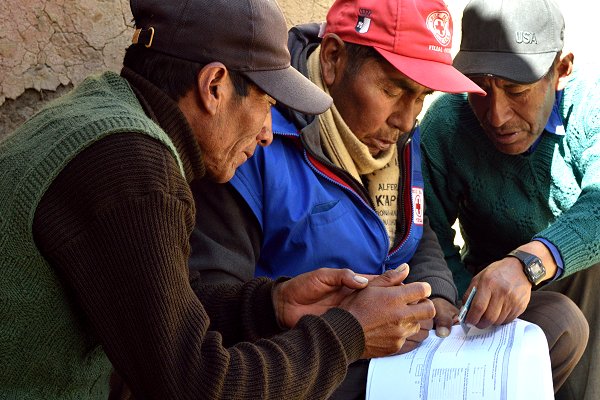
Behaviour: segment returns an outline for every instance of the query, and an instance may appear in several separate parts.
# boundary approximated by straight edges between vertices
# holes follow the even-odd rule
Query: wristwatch
[[[544,266],[540,258],[533,254],[523,251],[519,250],[515,250],[510,252],[507,256],[515,257],[520,261],[523,267],[523,270],[528,279],[532,283],[533,287],[537,285],[542,281],[545,276],[546,271]]]

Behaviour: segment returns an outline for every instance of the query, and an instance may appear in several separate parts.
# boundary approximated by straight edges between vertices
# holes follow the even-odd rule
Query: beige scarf
[[[335,165],[347,171],[357,180],[364,183],[368,191],[377,213],[384,223],[390,240],[390,248],[394,241],[396,228],[398,196],[398,186],[400,170],[398,162],[397,146],[393,146],[375,158],[370,153],[368,147],[357,139],[345,122],[334,105],[328,110],[319,116],[321,142],[325,152]],[[309,79],[327,93],[329,93],[328,88],[323,81],[319,62],[320,46],[308,58]]]

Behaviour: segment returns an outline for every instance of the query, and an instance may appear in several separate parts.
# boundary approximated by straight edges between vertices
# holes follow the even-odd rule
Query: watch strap
[[[523,267],[524,272],[530,282],[534,286],[538,285],[543,279],[545,275],[545,269],[542,262],[540,258],[533,254],[524,251],[518,250],[514,250],[507,254],[507,255],[518,259],[521,263]],[[537,274],[533,274],[533,273],[530,267],[534,262],[538,263],[543,273]]]

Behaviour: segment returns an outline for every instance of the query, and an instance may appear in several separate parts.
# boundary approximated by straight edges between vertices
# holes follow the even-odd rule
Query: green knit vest
[[[147,117],[127,82],[117,74],[109,72],[86,80],[70,93],[49,105],[0,144],[0,399],[107,399],[111,364],[86,322],[82,312],[65,291],[57,275],[37,249],[33,239],[32,228],[35,211],[44,193],[68,162],[84,149],[100,139],[114,133],[133,132],[144,133],[161,141],[171,150],[183,173],[182,164],[173,144],[164,131]]]

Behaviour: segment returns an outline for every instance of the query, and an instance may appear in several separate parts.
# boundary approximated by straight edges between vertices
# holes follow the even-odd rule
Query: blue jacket
[[[351,178],[323,158],[319,150],[303,146],[300,136],[294,125],[273,108],[273,120],[274,142],[269,148],[258,148],[254,156],[239,168],[231,182],[253,211],[262,229],[263,235],[261,254],[256,267],[256,275],[274,278],[284,275],[292,276],[321,267],[350,267],[356,272],[377,274],[411,260],[423,235],[423,181],[421,171],[418,127],[412,138],[399,151],[401,163],[409,173],[399,187],[405,212],[399,210],[398,223],[403,235],[390,251],[388,236],[384,225],[371,204],[367,193],[358,182],[354,185],[348,182]]]
[[[406,282],[427,281],[432,287],[432,297],[441,297],[456,304],[457,291],[437,239],[424,214],[423,189],[418,128],[410,138],[406,134],[398,143],[401,173],[398,185],[402,199],[398,203],[395,243],[391,247],[384,224],[376,212],[365,187],[348,173],[332,164],[321,150],[318,120],[292,110],[272,108],[274,139],[272,145],[266,148],[259,147],[252,158],[242,165],[228,184],[217,185],[208,181],[196,182],[192,187],[198,211],[196,227],[191,238],[190,268],[201,272],[203,280],[208,283],[245,281],[255,276],[292,276],[321,267],[350,268],[357,272],[377,274],[407,261],[412,269]],[[318,46],[318,24],[312,24],[292,28],[288,43],[292,57],[292,65],[306,75],[306,60],[311,51]]]

